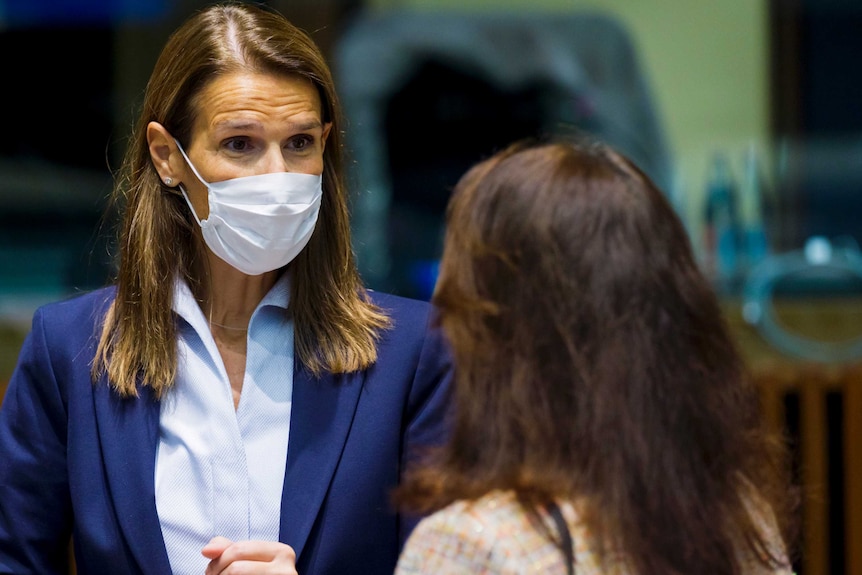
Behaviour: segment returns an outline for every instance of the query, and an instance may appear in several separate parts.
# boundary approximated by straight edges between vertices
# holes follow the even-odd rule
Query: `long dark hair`
[[[475,499],[494,489],[513,490],[528,509],[558,498],[575,502],[600,551],[620,552],[636,573],[740,574],[739,548],[746,548],[769,566],[782,561],[760,526],[761,512],[773,513],[791,540],[789,486],[784,442],[768,433],[759,409],[758,396],[726,327],[717,297],[697,266],[685,228],[660,190],[626,157],[599,143],[566,141],[520,142],[473,167],[457,185],[449,206],[444,253],[434,301],[456,358],[455,425],[450,443],[425,466],[414,469],[395,497],[406,508],[430,512],[458,499]]]

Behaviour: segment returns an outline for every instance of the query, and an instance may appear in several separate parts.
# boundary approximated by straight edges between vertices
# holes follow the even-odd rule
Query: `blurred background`
[[[862,573],[862,382],[857,365],[862,354],[862,265],[858,256],[862,223],[862,4],[857,0],[648,0],[273,0],[267,2],[312,34],[330,60],[346,113],[355,248],[363,277],[371,287],[425,300],[433,291],[445,207],[451,187],[466,168],[515,138],[562,130],[581,130],[607,141],[635,159],[664,190],[688,228],[694,248],[726,306],[729,321],[762,388],[769,418],[795,439],[798,474],[808,489],[803,513],[805,552],[797,568],[804,575]],[[170,30],[207,1],[179,0],[0,0],[0,72],[6,137],[0,141],[0,387],[7,381],[36,306],[103,285],[110,278],[113,220],[104,214],[106,198],[151,67]]]

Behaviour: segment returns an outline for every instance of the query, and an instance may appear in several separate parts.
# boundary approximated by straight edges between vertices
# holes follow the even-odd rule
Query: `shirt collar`
[[[184,278],[177,276],[174,281],[174,290],[172,308],[177,315],[183,319],[197,331],[209,331],[208,322],[200,306],[194,297],[188,284]],[[290,298],[290,272],[285,270],[279,277],[273,286],[265,295],[257,306],[253,315],[261,308],[267,306],[273,306],[288,310]]]

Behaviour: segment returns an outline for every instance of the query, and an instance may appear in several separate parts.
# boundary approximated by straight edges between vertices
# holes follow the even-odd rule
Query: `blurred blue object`
[[[111,24],[132,21],[145,21],[159,18],[165,14],[168,8],[168,0],[8,0],[4,1],[0,0],[0,15],[2,24],[8,27],[85,24]]]
[[[419,260],[412,263],[410,276],[412,281],[415,296],[426,300],[430,300],[435,288],[439,272],[439,260]]]
[[[737,183],[732,173],[729,159],[724,152],[716,152],[712,160],[706,190],[705,239],[704,243],[707,257],[707,271],[721,291],[730,290],[735,283],[740,266],[741,245],[740,224],[738,201],[739,192]]]

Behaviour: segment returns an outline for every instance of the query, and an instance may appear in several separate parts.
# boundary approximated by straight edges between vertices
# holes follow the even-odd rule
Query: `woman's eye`
[[[223,143],[224,147],[231,151],[236,152],[241,152],[246,151],[250,148],[250,144],[248,140],[244,138],[232,138]]]
[[[313,136],[302,134],[304,135],[298,135],[290,139],[287,145],[288,148],[294,151],[302,151],[313,146],[314,140]]]

